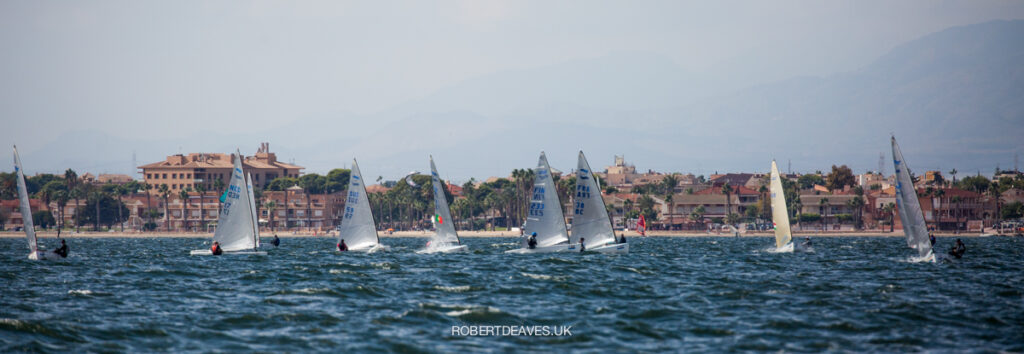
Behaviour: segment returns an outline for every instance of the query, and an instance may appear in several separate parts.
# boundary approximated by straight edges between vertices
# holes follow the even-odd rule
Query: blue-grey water
[[[334,252],[331,238],[287,238],[267,256],[189,257],[188,250],[208,247],[208,240],[172,238],[136,239],[68,239],[73,254],[64,262],[28,262],[23,239],[0,239],[0,351],[176,351],[540,351],[813,351],[1024,351],[1024,239],[1000,237],[967,240],[968,254],[961,262],[936,264],[907,262],[911,252],[900,237],[817,238],[814,253],[766,253],[773,239],[743,238],[633,238],[629,255],[571,254],[523,255],[502,254],[514,245],[512,239],[465,238],[472,254],[414,255],[425,239],[384,239],[391,252],[368,254]],[[451,326],[571,326],[571,336],[453,336]],[[939,246],[948,247],[952,239],[942,238]]]

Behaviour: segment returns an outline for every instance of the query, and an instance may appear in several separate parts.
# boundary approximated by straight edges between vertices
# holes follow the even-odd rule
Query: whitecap
[[[566,277],[562,276],[555,276],[540,274],[536,274],[521,272],[520,274],[529,278],[540,280],[545,280],[564,281]]]
[[[436,286],[432,287],[436,290],[439,290],[447,292],[463,292],[471,290],[471,286],[467,285],[462,285],[464,286]]]

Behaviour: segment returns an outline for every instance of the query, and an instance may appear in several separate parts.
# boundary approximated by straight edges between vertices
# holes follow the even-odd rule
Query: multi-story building
[[[214,153],[191,153],[187,155],[178,154],[169,156],[163,161],[140,166],[145,182],[155,187],[165,184],[174,192],[185,189],[195,190],[198,185],[202,185],[206,191],[214,191],[217,179],[226,185],[231,175],[234,161],[234,154]],[[254,156],[245,157],[242,163],[244,172],[251,174],[255,188],[263,188],[272,180],[279,177],[299,177],[303,167],[282,162],[277,160],[276,154],[269,152],[269,143],[262,143]],[[156,192],[156,187],[151,192]]]
[[[341,192],[330,194],[319,194],[307,195],[301,187],[294,186],[282,191],[264,191],[258,206],[258,213],[261,225],[275,230],[296,229],[325,231],[335,228],[340,222],[346,200],[347,192]]]

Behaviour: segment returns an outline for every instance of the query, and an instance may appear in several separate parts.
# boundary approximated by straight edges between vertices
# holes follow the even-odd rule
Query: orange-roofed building
[[[233,154],[217,153],[191,153],[187,155],[180,154],[168,156],[166,160],[145,165],[139,167],[142,171],[145,182],[156,187],[166,183],[172,192],[190,188],[195,190],[198,185],[202,185],[207,191],[213,191],[217,180],[221,180],[226,185],[230,177],[234,159]],[[282,177],[291,177],[296,178],[301,175],[303,167],[282,162],[277,160],[276,154],[269,152],[269,143],[262,143],[255,156],[246,156],[242,163],[244,172],[251,174],[255,188],[262,188],[275,178]],[[150,191],[156,193],[157,187]]]

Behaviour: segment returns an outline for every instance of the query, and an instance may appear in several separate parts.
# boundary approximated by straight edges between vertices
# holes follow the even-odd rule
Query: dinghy
[[[629,253],[629,243],[617,243],[615,235],[602,197],[600,188],[582,151],[580,151],[578,158],[577,176],[573,207],[572,239],[575,243],[568,246],[570,251],[579,251],[581,237],[585,251],[607,253]]]
[[[251,181],[247,180],[243,171],[241,162],[243,158],[238,150],[234,158],[234,165],[224,202],[218,220],[218,225],[213,238],[213,242],[218,242],[225,255],[232,254],[245,254],[266,255],[266,251],[259,251],[259,233]],[[212,255],[212,251],[208,249],[191,251],[190,255]]]
[[[527,218],[523,228],[524,232],[519,248],[507,251],[505,253],[544,253],[569,251],[569,239],[560,201],[557,194],[556,186],[550,174],[550,168],[545,153],[541,152],[535,174],[535,179]],[[533,233],[536,233],[536,244],[534,248],[529,248],[529,240]]]
[[[26,234],[26,238],[29,250],[28,259],[33,260],[58,260],[65,258],[53,251],[47,251],[38,249],[37,240],[34,228],[34,224],[21,162],[16,146],[13,146],[13,152],[16,176],[16,184],[19,201],[19,209],[21,213],[24,226],[23,228]]]
[[[789,216],[784,194],[784,192],[776,162],[773,160],[771,165],[769,189],[775,238],[776,242],[776,252],[792,252],[794,248],[789,220]]]
[[[468,246],[462,245],[452,222],[450,211],[442,185],[433,160],[431,155],[430,159],[431,173],[431,179],[435,204],[435,215],[432,219],[437,232],[430,240],[425,248],[416,252],[421,254],[430,253],[443,253],[468,252]]]
[[[903,229],[907,240],[908,246],[918,252],[918,256],[914,261],[922,261],[935,262],[936,258],[929,239],[928,230],[915,188],[910,175],[910,170],[893,136],[891,140],[894,168],[896,175],[896,183],[895,187],[897,207],[900,216]]]
[[[381,245],[379,239],[361,172],[355,159],[353,161],[344,214],[339,229],[339,235],[336,244],[344,240],[349,251],[370,252],[387,249],[387,246]]]

